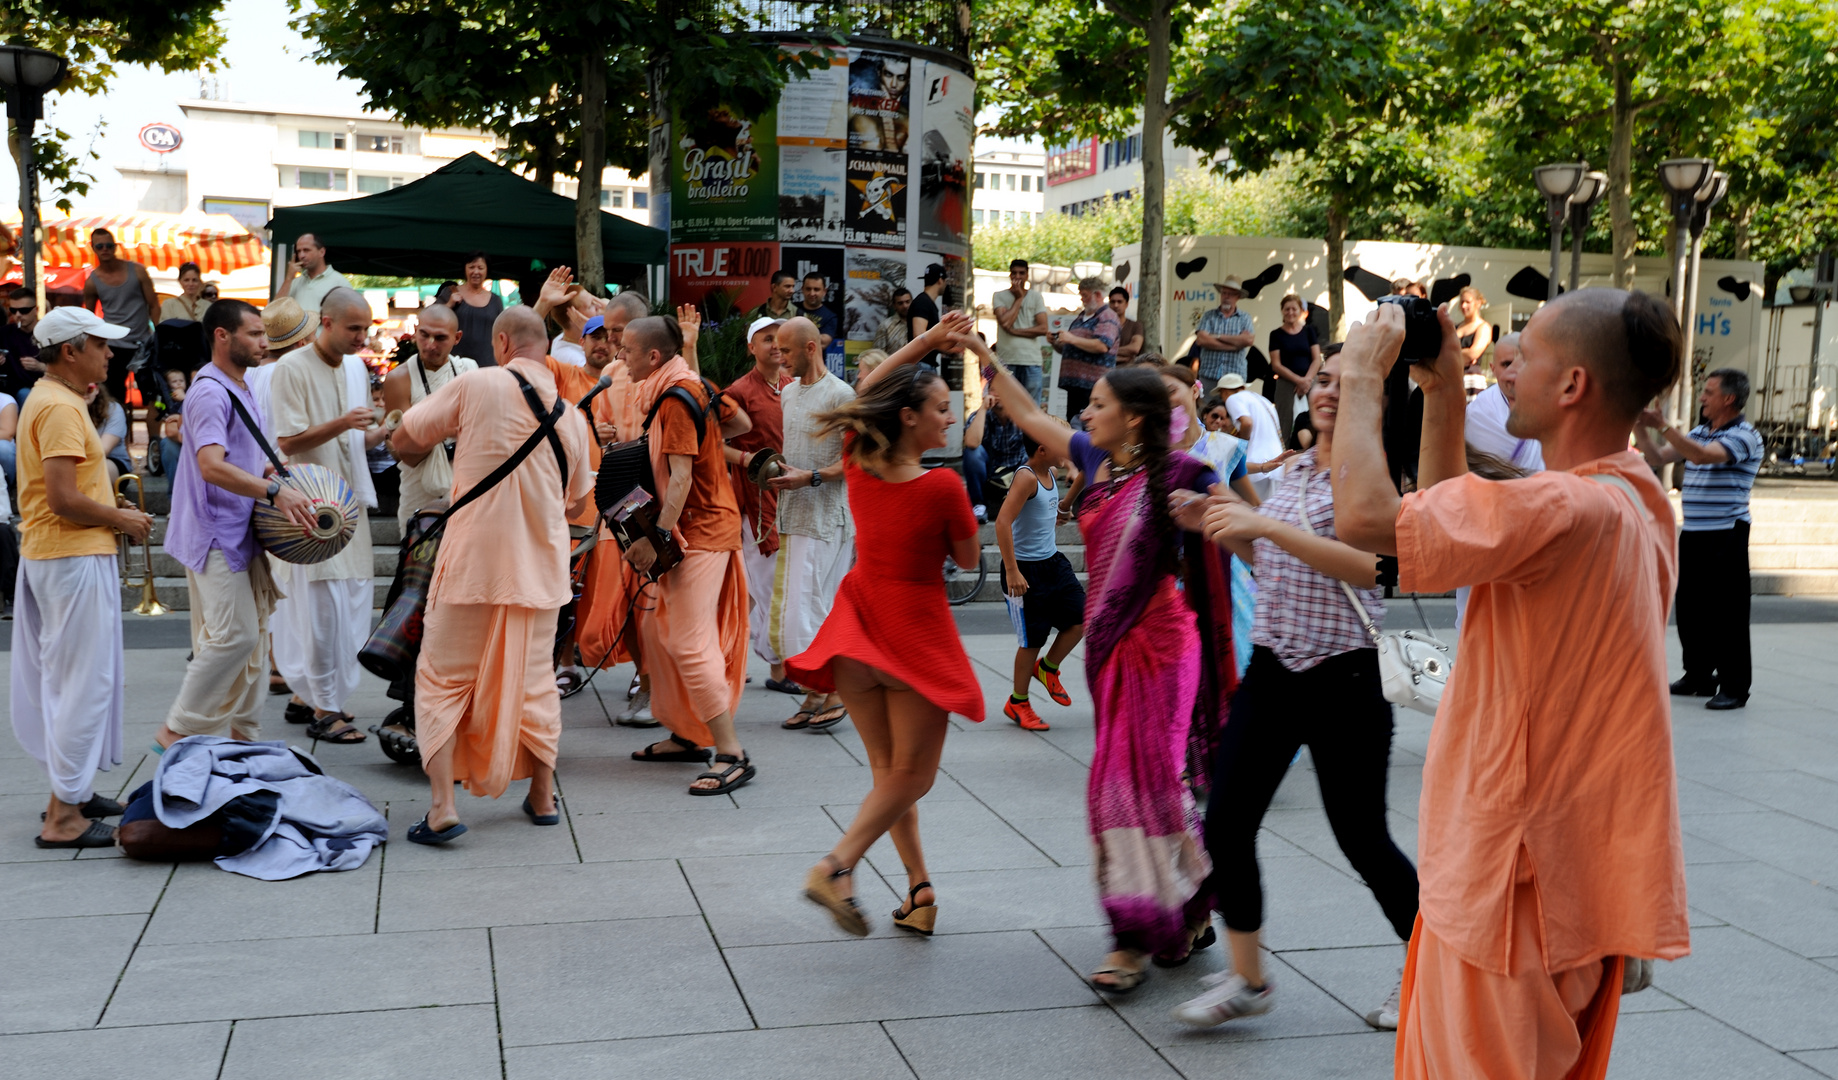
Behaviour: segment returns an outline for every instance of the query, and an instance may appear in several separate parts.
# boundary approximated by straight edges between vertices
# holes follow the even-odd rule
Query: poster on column
[[[893,314],[893,293],[907,286],[908,263],[904,253],[850,247],[846,254],[846,292],[843,322],[845,337],[850,343],[872,343],[877,329]],[[867,346],[856,347],[852,344],[850,352],[858,352]]]
[[[973,85],[969,76],[942,64],[927,63],[922,115],[922,135],[919,147],[919,238],[921,242],[967,248],[969,240],[969,204],[967,178],[975,127],[973,112]]]
[[[778,238],[779,208],[775,181],[779,174],[774,112],[753,120],[741,119],[723,107],[698,116],[673,115],[671,157],[672,239],[677,241],[722,240],[774,241]]]
[[[904,250],[907,245],[909,207],[908,190],[908,163],[903,156],[851,152],[848,156],[845,199],[845,239],[848,244],[872,246]]]
[[[766,301],[770,294],[770,277],[779,264],[779,244],[769,242],[722,242],[673,244],[671,248],[669,294],[673,304],[696,304],[709,324],[716,324],[736,315],[742,315]]]
[[[841,50],[833,50],[831,66],[811,73],[811,78],[788,81],[781,95],[777,116],[779,153],[779,239],[783,242],[839,242],[843,241],[848,105],[848,59]]]
[[[822,306],[836,318],[833,340],[825,351],[826,366],[839,377],[843,374],[845,359],[845,335],[842,329],[844,312],[846,259],[844,247],[836,246],[781,245],[779,266],[798,277],[800,291],[796,303],[801,306],[805,300],[803,290],[805,279],[812,274],[822,276],[826,290]]]
[[[910,131],[910,104],[913,60],[906,56],[851,48],[848,79],[848,150],[906,156]]]

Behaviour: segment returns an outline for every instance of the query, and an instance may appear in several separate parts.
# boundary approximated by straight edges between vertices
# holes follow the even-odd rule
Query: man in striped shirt
[[[1706,708],[1723,711],[1745,707],[1751,684],[1749,541],[1751,522],[1748,499],[1763,454],[1760,436],[1742,415],[1750,389],[1746,373],[1726,367],[1709,373],[1699,399],[1704,421],[1687,434],[1670,425],[1658,410],[1647,409],[1634,433],[1642,453],[1653,466],[1684,460],[1682,499],[1684,520],[1679,541],[1679,573],[1676,600],[1677,625],[1683,654],[1684,675],[1670,686],[1673,695],[1710,697]],[[1664,444],[1654,441],[1649,428],[1660,431]]]

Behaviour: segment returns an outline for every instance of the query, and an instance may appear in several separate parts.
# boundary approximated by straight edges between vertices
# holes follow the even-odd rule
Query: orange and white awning
[[[261,240],[230,216],[190,211],[179,214],[147,212],[54,219],[43,222],[45,240],[39,255],[44,266],[92,267],[97,261],[89,245],[91,231],[97,228],[109,229],[118,243],[117,257],[157,269],[172,270],[187,262],[196,262],[205,273],[223,273],[268,262],[268,252]],[[16,233],[21,219],[16,209],[3,218],[9,232]]]

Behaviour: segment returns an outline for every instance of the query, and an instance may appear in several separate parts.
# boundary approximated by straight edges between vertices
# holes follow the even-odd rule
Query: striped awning
[[[94,266],[97,260],[89,245],[91,231],[97,228],[109,229],[118,243],[117,257],[156,269],[171,270],[187,262],[196,262],[204,273],[223,273],[268,262],[268,252],[261,240],[230,216],[190,211],[178,214],[148,212],[53,219],[43,223],[45,240],[40,256],[43,266]],[[21,219],[15,209],[4,220],[9,232],[16,233]]]

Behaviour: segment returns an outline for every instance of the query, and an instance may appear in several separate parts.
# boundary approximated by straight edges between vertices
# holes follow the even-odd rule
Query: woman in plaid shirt
[[[1293,459],[1268,500],[1256,510],[1239,501],[1215,498],[1205,510],[1206,535],[1251,565],[1258,580],[1251,661],[1237,693],[1218,748],[1205,830],[1216,903],[1227,925],[1234,970],[1202,995],[1174,1009],[1175,1018],[1196,1027],[1210,1027],[1234,1018],[1266,1012],[1273,1006],[1273,987],[1262,971],[1259,943],[1264,908],[1254,840],[1271,800],[1301,745],[1308,744],[1329,821],[1341,850],[1372,891],[1401,941],[1408,941],[1419,905],[1416,869],[1390,838],[1386,820],[1386,783],[1393,728],[1391,706],[1382,695],[1376,650],[1338,582],[1352,584],[1376,625],[1384,620],[1378,558],[1336,540],[1330,471],[1339,391],[1339,360],[1330,358],[1319,371],[1308,398],[1318,439],[1314,447]],[[1396,992],[1365,1019],[1375,1027],[1396,1027]],[[1189,525],[1206,505],[1195,499],[1179,516]]]

